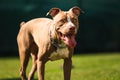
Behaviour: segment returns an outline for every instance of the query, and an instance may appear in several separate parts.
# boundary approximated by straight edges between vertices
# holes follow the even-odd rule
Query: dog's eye
[[[64,19],[60,20],[61,23],[65,23],[66,21],[66,19]]]
[[[73,21],[71,22],[77,22],[77,19],[75,18],[70,19]]]
[[[62,24],[61,22],[60,27],[63,26],[63,22]]]
[[[57,27],[56,30],[58,31],[60,28],[61,27]]]

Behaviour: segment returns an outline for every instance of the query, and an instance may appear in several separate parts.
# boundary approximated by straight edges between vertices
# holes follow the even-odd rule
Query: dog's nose
[[[71,27],[68,29],[74,31],[75,29],[75,27]]]

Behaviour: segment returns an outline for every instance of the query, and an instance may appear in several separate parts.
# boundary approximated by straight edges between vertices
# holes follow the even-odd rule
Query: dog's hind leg
[[[27,80],[26,73],[26,69],[28,64],[30,53],[29,44],[30,46],[29,34],[28,36],[27,32],[23,32],[26,30],[22,29],[22,28],[25,23],[26,22],[22,22],[20,25],[21,28],[18,34],[17,39],[18,47],[19,51],[20,63],[20,71],[21,79],[23,80]]]
[[[32,63],[32,67],[28,77],[28,80],[33,80],[35,71],[37,70],[37,57],[38,49],[36,44],[33,44],[31,50]]]
[[[37,56],[36,58],[35,54],[31,54],[32,58],[32,67],[28,77],[28,80],[33,80],[35,71],[37,70]]]
[[[21,66],[20,64],[20,73],[22,80],[27,80],[26,74],[26,70],[28,63],[30,54],[28,50],[20,50],[19,53]]]

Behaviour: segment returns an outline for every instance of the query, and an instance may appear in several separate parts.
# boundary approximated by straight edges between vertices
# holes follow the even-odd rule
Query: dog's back
[[[25,41],[24,45],[25,44],[29,44],[31,40],[32,42],[33,38],[34,40],[38,40],[38,39],[34,39],[34,38],[38,37],[37,38],[40,36],[40,38],[39,39],[42,40],[40,39],[44,40],[42,39],[46,40],[43,38],[48,37],[49,33],[48,34],[49,30],[48,32],[50,26],[45,26],[47,25],[51,25],[52,21],[51,19],[45,18],[36,18],[38,19],[33,19],[25,23],[26,22],[21,22],[20,27],[20,28],[17,38],[18,43],[24,42]],[[39,41],[35,41],[37,42]]]

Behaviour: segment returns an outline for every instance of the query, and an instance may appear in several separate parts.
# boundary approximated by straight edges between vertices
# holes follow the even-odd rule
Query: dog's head
[[[79,7],[74,7],[72,8],[68,11],[62,11],[61,9],[57,8],[52,8],[47,14],[47,15],[51,15],[53,18],[54,30],[57,34],[57,37],[58,35],[60,39],[68,46],[72,48],[74,48],[76,45],[75,35],[76,35],[79,25],[78,22],[79,24],[78,19],[79,14],[80,16],[81,10]]]

